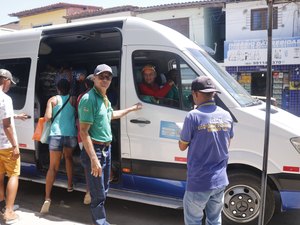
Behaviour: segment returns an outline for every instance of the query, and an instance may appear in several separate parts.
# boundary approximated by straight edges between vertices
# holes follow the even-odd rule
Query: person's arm
[[[82,141],[84,147],[86,151],[89,156],[91,163],[91,174],[96,177],[101,176],[102,172],[102,168],[95,151],[94,148],[91,138],[88,132],[90,128],[90,124],[86,123],[80,123],[80,134]]]
[[[54,96],[52,97],[48,100],[46,108],[45,115],[44,114],[45,121],[47,121],[51,120],[52,116],[53,103],[54,104],[56,105],[57,104],[56,97],[57,96]]]
[[[3,128],[6,135],[13,148],[12,159],[18,159],[20,155],[19,148],[19,147],[15,138],[14,133],[13,127],[11,122],[11,118],[10,117],[2,120],[3,124]]]
[[[76,96],[70,96],[70,97],[69,101],[71,105],[75,108],[76,108],[77,111],[77,100]]]
[[[180,138],[178,144],[179,148],[181,151],[185,151],[189,145],[190,143],[191,137],[193,136],[192,133],[192,127],[193,127],[190,120],[190,115],[188,114],[185,119],[183,125],[182,129],[180,133]]]
[[[24,113],[19,113],[21,114],[16,114],[14,115],[14,119],[20,119],[24,121],[24,120],[29,119],[32,117]]]
[[[141,94],[144,95],[152,96],[158,98],[162,98],[166,96],[167,94],[171,89],[174,83],[175,82],[168,82],[161,88],[157,90],[153,90],[146,85],[144,84],[142,84],[139,86]]]
[[[185,151],[187,148],[189,144],[188,142],[185,142],[181,140],[178,141],[179,148],[181,151]]]
[[[138,103],[128,108],[121,110],[119,110],[113,111],[112,115],[112,119],[118,119],[133,111],[136,111],[142,109],[142,104],[140,103]]]

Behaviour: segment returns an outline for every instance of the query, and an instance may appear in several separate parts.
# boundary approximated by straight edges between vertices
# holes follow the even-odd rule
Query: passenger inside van
[[[179,101],[178,85],[178,81],[177,80],[179,77],[179,73],[177,69],[172,69],[168,71],[167,76],[166,75],[167,80],[171,80],[175,83],[174,84],[171,89],[166,96],[166,98],[172,99],[178,101]]]
[[[42,71],[39,75],[37,84],[38,88],[37,87],[38,92],[37,97],[38,95],[38,100],[40,107],[40,115],[44,115],[46,107],[47,102],[49,98],[56,95],[57,93],[56,84],[55,79],[56,81],[56,76],[58,72],[57,68],[50,64],[46,64]]]
[[[159,103],[158,99],[162,98],[166,97],[166,96],[171,89],[174,84],[174,81],[170,80],[161,87],[157,84],[155,80],[157,75],[157,73],[154,66],[149,64],[147,65],[146,65],[142,68],[141,72],[143,79],[142,83],[140,84],[139,85],[139,89],[142,99],[147,102],[155,103]]]

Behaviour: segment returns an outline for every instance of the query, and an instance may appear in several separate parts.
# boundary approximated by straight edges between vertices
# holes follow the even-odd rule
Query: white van
[[[111,184],[109,195],[113,197],[173,208],[181,209],[186,177],[186,152],[181,152],[178,148],[179,127],[188,111],[193,107],[189,99],[191,81],[198,76],[209,76],[221,92],[216,98],[217,104],[230,112],[235,122],[234,126],[235,136],[231,144],[228,171],[230,183],[225,194],[224,217],[224,224],[257,224],[259,209],[261,205],[260,190],[263,155],[265,106],[263,102],[253,98],[226,72],[207,54],[191,41],[175,31],[153,22],[133,17],[108,19],[19,31],[0,35],[0,67],[10,70],[19,83],[8,92],[13,98],[15,113],[27,113],[32,118],[25,121],[16,121],[17,131],[22,157],[22,178],[44,183],[49,158],[48,145],[34,142],[32,138],[37,120],[44,112],[47,99],[55,93],[55,77],[66,68],[72,69],[74,76],[83,71],[88,74],[93,72],[96,65],[103,63],[113,66],[114,76],[109,95],[114,108],[126,108],[142,100],[144,106],[142,110],[129,114],[120,120],[112,121],[113,139],[112,148],[115,177]],[[272,106],[269,151],[266,221],[270,220],[275,210],[275,200],[282,209],[300,208],[300,118]],[[152,99],[139,93],[138,86],[141,81],[141,68],[147,64],[152,64],[163,78],[170,69],[177,69],[179,74],[176,80],[180,99]],[[74,152],[75,189],[84,191],[84,174],[79,161],[79,148]],[[55,185],[66,186],[64,164]],[[163,83],[165,79],[161,79],[157,82]]]

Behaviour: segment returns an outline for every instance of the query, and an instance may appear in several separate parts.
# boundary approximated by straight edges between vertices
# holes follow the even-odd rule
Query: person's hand
[[[24,113],[20,113],[22,114],[17,114],[13,117],[16,119],[20,119],[24,121],[25,120],[30,118],[31,117]]]
[[[173,80],[169,80],[168,83],[171,87],[172,86],[175,84]]]
[[[12,160],[16,160],[20,157],[20,153],[19,148],[18,146],[13,146],[12,154],[11,158]]]
[[[138,102],[140,103],[136,103],[136,104],[132,106],[132,110],[135,111],[143,109],[142,108],[142,103]]]
[[[99,161],[97,157],[95,157],[91,159],[91,175],[95,176],[96,177],[101,177],[102,173],[102,168]]]

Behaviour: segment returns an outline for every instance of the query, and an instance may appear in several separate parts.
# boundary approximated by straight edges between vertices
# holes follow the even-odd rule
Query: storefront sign
[[[224,61],[225,66],[246,66],[267,65],[267,40],[240,40],[236,41],[226,41],[224,48]],[[273,39],[272,44],[272,65],[284,65],[299,64],[300,60],[300,38],[287,38],[285,39]]]

